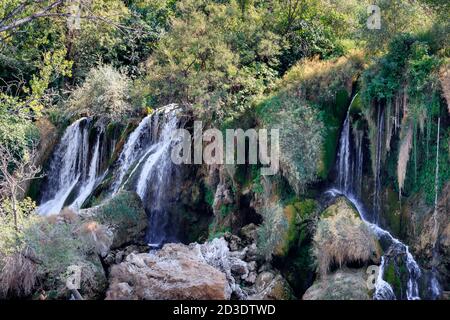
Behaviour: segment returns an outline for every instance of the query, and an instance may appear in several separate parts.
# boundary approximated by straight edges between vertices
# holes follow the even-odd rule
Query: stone
[[[199,246],[188,246],[180,244],[166,244],[161,250],[150,254],[130,254],[125,261],[111,268],[110,279],[110,285],[106,295],[106,299],[132,299],[136,300],[171,299],[202,300],[207,299],[229,299],[232,294],[225,274],[207,263],[203,257]]]
[[[287,282],[281,275],[277,273],[268,272],[264,272],[257,276],[254,289],[256,293],[248,297],[249,300],[289,300],[294,298],[292,290]]]
[[[249,243],[249,244],[253,243],[257,241],[257,227],[255,224],[251,223],[245,226],[240,229],[239,234],[243,240]]]

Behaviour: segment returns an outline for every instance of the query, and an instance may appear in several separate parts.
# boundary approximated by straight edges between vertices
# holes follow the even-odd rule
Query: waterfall
[[[179,124],[177,105],[170,105],[155,111],[152,115],[145,117],[127,140],[118,162],[119,167],[116,175],[117,179],[113,184],[113,194],[122,188],[135,190],[143,202],[149,217],[149,225],[147,237],[150,246],[158,247],[172,236],[168,230],[170,218],[166,208],[166,195],[173,190],[171,151],[173,134]]]
[[[148,140],[151,139],[151,120],[152,118],[150,114],[144,118],[139,124],[137,128],[131,133],[119,157],[118,164],[118,169],[117,178],[114,182],[112,187],[113,191],[113,194],[117,193],[122,184],[124,178],[130,168],[135,161],[141,156],[147,146],[151,141]]]
[[[340,139],[340,145],[338,157],[338,181],[339,189],[347,193],[351,192],[350,188],[353,186],[352,179],[353,178],[352,171],[352,166],[350,146],[350,128],[349,113],[348,111],[345,119]]]
[[[374,299],[377,300],[395,300],[395,295],[393,291],[391,286],[383,279],[383,277],[385,266],[385,257],[381,257],[381,262],[380,264],[378,276],[376,281],[375,288]]]
[[[343,195],[353,204],[362,219],[380,240],[388,246],[386,252],[395,252],[405,257],[405,264],[408,271],[408,279],[406,296],[408,300],[420,299],[419,295],[418,280],[421,275],[421,270],[411,254],[408,247],[399,240],[395,238],[387,231],[378,226],[378,221],[377,216],[370,218],[364,207],[355,194],[355,192],[358,188],[357,184],[359,179],[362,179],[363,158],[362,145],[362,137],[357,139],[357,147],[352,149],[351,130],[351,126],[349,114],[350,109],[354,100],[354,97],[350,104],[340,137],[338,157],[336,166],[338,171],[335,187],[326,192],[335,197]],[[385,266],[389,261],[390,256],[383,256],[379,271],[379,275],[375,287],[374,299],[395,299],[395,295],[392,288],[383,278]],[[375,188],[380,188],[380,171],[381,146],[377,146],[377,168]],[[382,117],[379,113],[379,127],[382,127]],[[381,140],[381,133],[378,134],[377,145]],[[379,199],[373,204],[379,206]],[[353,152],[358,153],[355,157]],[[379,195],[379,190],[375,192]],[[354,179],[355,175],[358,178]]]
[[[354,148],[351,137],[350,112],[351,107],[357,95],[356,93],[352,99],[345,118],[339,142],[339,148],[337,162],[337,189],[338,189],[347,194],[358,192],[358,184],[357,180],[360,179],[360,169],[362,171],[362,143],[357,142],[357,157],[353,156],[352,148]]]
[[[94,148],[94,152],[91,160],[88,174],[85,181],[84,181],[76,198],[70,206],[75,209],[79,209],[90,195],[95,187],[98,175],[99,166],[100,148],[100,137],[103,130],[101,128],[101,133],[97,135],[96,143]]]
[[[43,184],[38,210],[39,214],[44,215],[55,214],[59,213],[64,206],[68,206],[74,210],[78,210],[90,195],[94,189],[99,180],[100,156],[102,152],[101,137],[104,133],[104,127],[94,128],[93,120],[89,118],[81,118],[68,127],[52,156],[46,178]],[[95,130],[96,134],[94,147],[90,145],[89,134],[91,130]]]

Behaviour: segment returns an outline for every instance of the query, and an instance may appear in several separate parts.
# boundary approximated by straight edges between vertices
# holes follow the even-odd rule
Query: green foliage
[[[262,94],[274,79],[276,73],[271,67],[277,63],[278,48],[277,36],[267,30],[261,15],[257,8],[253,8],[242,19],[240,9],[234,1],[227,4],[221,4],[204,1],[195,1],[188,0],[177,3],[176,16],[172,18],[170,32],[163,36],[148,62],[147,80],[151,94],[160,105],[171,102],[192,103],[198,107],[198,112],[210,119],[222,119],[235,116],[246,109],[254,98]]]
[[[293,204],[302,220],[310,218],[317,208],[317,204],[315,200],[311,199],[305,199],[305,200],[294,202]]]
[[[405,193],[410,193],[423,192],[427,205],[434,205],[435,195],[436,159],[436,150],[437,148],[434,142],[429,149],[430,156],[429,158],[418,164],[417,178],[416,179],[412,173],[406,181]],[[450,173],[449,160],[450,162],[448,147],[445,140],[446,136],[445,133],[441,136],[441,140],[439,154],[439,165],[438,188],[438,196],[445,185],[450,179]],[[411,168],[409,170],[410,172],[414,172],[414,164],[410,163]],[[423,146],[421,149],[425,149]]]
[[[39,72],[33,75],[30,81],[30,88],[24,88],[24,93],[31,93],[27,100],[31,100],[29,106],[34,113],[35,114],[40,115],[44,107],[43,103],[40,101],[44,96],[51,83],[60,77],[71,76],[72,62],[65,59],[67,53],[65,49],[60,49],[53,52],[48,52],[44,53],[41,64],[38,68]]]
[[[0,105],[0,144],[4,145],[13,150],[15,150],[21,153],[34,142],[37,142],[38,138],[38,131],[31,121],[26,118],[27,117],[18,116],[8,110],[4,106]]]
[[[142,208],[140,200],[137,195],[129,192],[120,192],[114,197],[102,206],[101,206],[99,211],[96,217],[100,223],[109,224],[119,225],[136,223],[140,218],[140,213],[143,208]]]
[[[389,44],[388,53],[377,61],[377,63],[363,74],[363,96],[368,104],[374,99],[379,100],[386,99],[390,99],[395,96],[405,83],[408,83],[408,92],[413,97],[417,97],[429,92],[430,88],[433,86],[436,70],[439,65],[439,61],[437,57],[430,54],[428,44],[419,41],[413,36],[409,34],[400,34]]]
[[[25,235],[27,230],[36,220],[34,214],[35,204],[30,198],[25,198],[24,200],[17,203],[17,230],[15,227],[12,205],[10,201],[6,199],[0,203],[0,235],[1,233],[0,242],[0,257],[5,257],[11,254],[22,251],[25,247],[26,243]],[[0,266],[1,268],[1,261]]]
[[[221,217],[224,218],[228,216],[233,210],[233,206],[231,205],[224,205],[224,204],[220,207],[219,211],[220,210]]]
[[[206,186],[205,189],[204,198],[205,196],[205,202],[211,207],[213,206],[214,200],[214,193],[211,189],[210,187]]]
[[[264,190],[264,188],[261,181],[261,170],[257,166],[253,166],[252,169],[251,173],[252,183],[251,187],[253,192],[257,194],[263,194]]]
[[[266,100],[258,107],[258,114],[265,125],[271,128],[276,128],[280,130],[280,166],[283,174],[289,182],[292,188],[298,192],[304,189],[307,184],[315,180],[318,169],[318,165],[321,154],[321,148],[324,128],[317,111],[301,101],[298,97],[283,92]]]
[[[381,17],[381,28],[368,30],[366,26],[368,16],[365,12],[359,13],[359,20],[360,28],[356,34],[361,39],[365,41],[368,49],[374,52],[383,52],[391,41],[400,33],[411,33],[421,31],[430,27],[435,17],[434,13],[427,9],[417,1],[389,0],[379,0],[377,1],[367,1],[364,9],[370,4],[374,4],[380,7]]]
[[[215,223],[214,222],[210,224],[208,230],[208,241],[212,240],[213,239],[222,237],[225,233],[230,233],[231,231],[231,227],[227,226],[220,226],[218,229]]]
[[[407,34],[400,34],[389,45],[387,54],[380,58],[377,63],[364,73],[363,78],[362,93],[365,103],[364,113],[369,126],[369,136],[371,144],[372,165],[374,169],[377,124],[375,119],[377,115],[376,109],[369,108],[374,104],[381,108],[385,105],[385,112],[388,126],[393,126],[391,119],[396,117],[400,127],[399,141],[391,151],[390,143],[383,147],[383,160],[387,152],[395,151],[395,160],[390,156],[388,160],[389,176],[397,182],[398,189],[402,190],[408,194],[412,191],[421,188],[426,192],[427,203],[431,202],[433,192],[434,166],[432,158],[435,151],[431,151],[431,146],[436,143],[437,119],[444,107],[440,101],[439,68],[443,64],[443,60],[436,51],[432,51],[429,43],[424,42],[428,38]],[[399,111],[394,115],[394,106],[403,112],[403,119],[399,120]],[[393,160],[397,163],[397,172],[393,175],[392,164]],[[388,144],[394,131],[386,132]],[[442,177],[447,180],[446,171],[443,168]],[[433,50],[438,49],[433,45]]]

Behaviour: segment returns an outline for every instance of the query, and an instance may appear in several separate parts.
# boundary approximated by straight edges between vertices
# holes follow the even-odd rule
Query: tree
[[[195,104],[199,113],[213,119],[223,119],[240,112],[252,104],[253,98],[262,94],[273,82],[276,76],[274,66],[278,64],[279,46],[279,37],[270,31],[264,17],[264,10],[248,6],[243,17],[242,9],[235,1],[225,4],[218,4],[213,2],[187,0],[178,3],[175,15],[171,20],[171,30],[162,37],[147,63],[147,80],[151,98],[155,103],[162,104],[174,102]]]
[[[35,163],[37,152],[34,146],[26,153],[22,154],[8,147],[0,144],[0,196],[4,198],[8,198],[11,202],[14,225],[17,232],[19,228],[19,219],[18,196],[20,191],[24,192],[23,184],[31,180],[42,177],[43,176],[35,176],[42,170]],[[1,209],[3,212],[4,208]]]

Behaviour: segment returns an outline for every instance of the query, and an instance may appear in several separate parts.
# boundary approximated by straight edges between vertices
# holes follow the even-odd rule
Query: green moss
[[[387,188],[386,192],[387,194],[387,200],[385,204],[385,210],[383,210],[384,217],[389,228],[396,236],[401,236],[402,232],[401,227],[402,227],[401,220],[401,211],[400,204],[398,200],[398,195],[391,188]]]
[[[209,225],[209,233],[208,240],[211,240],[215,238],[219,238],[223,236],[226,233],[230,233],[231,231],[231,227],[227,226],[223,226],[217,227],[215,223],[214,222]]]
[[[205,186],[204,199],[207,204],[211,207],[213,206],[214,200],[214,194],[212,190],[207,186]]]
[[[140,200],[136,193],[129,192],[121,192],[107,202],[102,206],[100,211],[97,216],[101,223],[111,223],[119,225],[122,224],[128,224],[131,222],[136,222],[140,219],[143,208]]]
[[[397,285],[401,284],[398,279],[395,272],[395,268],[394,264],[389,264],[387,268],[385,270],[384,275],[385,281],[389,283],[392,287],[395,287],[396,283]]]
[[[322,111],[322,119],[325,129],[322,150],[321,160],[318,167],[318,176],[322,179],[326,179],[329,173],[333,167],[336,160],[337,149],[339,140],[339,130],[345,116],[347,107],[349,102],[349,97],[347,91],[341,89],[336,95],[335,103],[331,105],[321,107]]]
[[[315,200],[311,199],[306,199],[302,201],[298,201],[293,204],[302,220],[308,218],[316,211],[317,207],[317,203]]]
[[[233,210],[234,205],[228,205],[222,204],[220,207],[220,213],[222,218],[224,218],[228,216]]]

